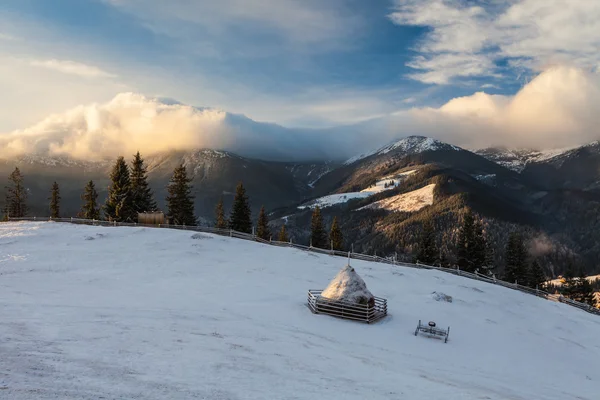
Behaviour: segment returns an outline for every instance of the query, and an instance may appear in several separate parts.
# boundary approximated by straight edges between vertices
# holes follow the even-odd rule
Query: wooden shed
[[[150,212],[138,213],[138,224],[153,225],[165,224],[166,221],[164,213],[161,211],[154,212]]]

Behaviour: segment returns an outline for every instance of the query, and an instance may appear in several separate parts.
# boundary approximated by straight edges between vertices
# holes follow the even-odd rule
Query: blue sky
[[[29,126],[47,115],[92,102],[104,102],[125,91],[173,98],[188,104],[213,107],[288,126],[316,127],[349,124],[416,107],[438,107],[452,99],[482,91],[493,94],[512,95],[548,65],[567,63],[595,72],[599,66],[600,7],[590,0],[498,0],[494,1],[440,0],[196,0],[3,0],[0,4],[0,90],[6,94],[0,104],[0,133]]]

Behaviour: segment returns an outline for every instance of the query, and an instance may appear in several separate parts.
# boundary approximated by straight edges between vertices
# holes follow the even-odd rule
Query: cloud
[[[274,124],[256,122],[246,117],[215,109],[194,107],[171,100],[162,100],[131,93],[122,93],[108,102],[76,107],[61,114],[55,114],[28,128],[0,135],[0,157],[10,157],[25,153],[82,158],[113,158],[119,155],[132,154],[138,150],[147,155],[165,151],[204,148],[227,150],[247,157],[293,161],[328,158],[341,160],[401,137],[418,134],[432,137],[468,148],[476,148],[494,145],[538,147],[544,149],[577,145],[600,139],[597,129],[600,123],[600,76],[574,67],[553,67],[540,74],[514,96],[492,95],[480,92],[467,96],[455,98],[438,108],[411,108],[351,125],[322,129],[287,128]],[[324,112],[345,112],[347,104],[341,103],[328,106],[315,105]]]
[[[347,12],[343,0],[332,0],[325,2],[318,0],[222,0],[218,1],[206,0],[189,1],[185,0],[174,0],[167,2],[159,0],[103,0],[107,3],[134,16],[155,32],[192,42],[203,43],[209,35],[220,44],[227,44],[228,37],[236,36],[247,39],[255,35],[261,36],[261,40],[257,42],[246,40],[247,45],[253,48],[274,39],[301,46],[306,50],[327,47],[344,39],[357,28],[360,17]],[[229,49],[209,46],[201,46],[204,52],[210,47],[217,54]],[[245,51],[238,47],[238,54]]]
[[[464,77],[497,77],[502,74],[501,61],[507,61],[510,67],[527,71],[542,71],[550,65],[568,62],[580,67],[594,69],[600,65],[600,35],[600,2],[587,0],[527,0],[484,2],[466,2],[458,0],[395,0],[394,11],[388,16],[395,24],[426,27],[431,29],[414,49],[420,53],[406,65],[418,71],[409,75],[410,78],[429,84],[447,84]]]
[[[572,67],[552,67],[537,76],[513,96],[491,95],[481,92],[469,96],[454,98],[439,108],[427,108],[413,109],[396,117],[392,121],[422,134],[431,136],[467,147],[480,147],[492,145],[503,145],[511,147],[525,146],[545,149],[577,145],[600,139],[600,134],[597,129],[600,123],[600,116],[597,111],[600,107],[600,75]]]
[[[37,67],[45,68],[67,74],[75,75],[87,78],[112,78],[116,76],[94,66],[67,60],[61,60],[52,59],[48,60],[34,60],[30,61],[30,65]]]

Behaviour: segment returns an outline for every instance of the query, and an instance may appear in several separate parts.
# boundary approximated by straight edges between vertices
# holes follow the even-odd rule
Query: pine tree
[[[216,219],[215,227],[219,229],[227,229],[228,225],[227,221],[224,214],[224,210],[223,199],[221,198],[217,204],[216,208],[215,209],[215,221]]]
[[[460,269],[470,272],[474,272],[476,267],[474,263],[474,253],[476,245],[475,242],[474,221],[474,217],[471,211],[469,209],[463,218],[463,222],[459,232],[458,239],[457,263]]]
[[[488,266],[486,265],[487,247],[487,241],[484,232],[483,224],[480,219],[474,224],[473,231],[474,243],[472,255],[472,262],[474,269],[484,273],[488,270]]]
[[[236,193],[229,220],[230,228],[236,231],[246,233],[252,233],[251,211],[249,204],[249,200],[242,182],[239,182],[236,188]]]
[[[591,306],[595,306],[596,301],[594,295],[594,290],[585,273],[582,269],[579,275],[576,279],[576,287],[575,294],[571,298],[576,301],[587,304]]]
[[[561,287],[561,294],[567,297],[571,298],[577,295],[577,281],[575,278],[575,267],[572,260],[569,260],[563,278],[564,278],[564,282]]]
[[[268,218],[266,214],[264,206],[262,206],[260,210],[258,219],[257,224],[256,236],[264,240],[271,240],[271,234],[270,229],[268,225]]]
[[[96,220],[100,218],[100,211],[97,202],[98,194],[95,188],[94,182],[91,179],[87,184],[81,197],[84,202],[82,206],[79,214],[82,218],[89,219],[96,219]]]
[[[427,219],[423,224],[422,229],[417,256],[417,262],[428,265],[434,265],[437,259],[438,251],[436,247],[435,238],[435,233],[433,224],[431,220]]]
[[[138,151],[135,155],[132,164],[131,172],[130,176],[132,203],[135,214],[139,213],[156,211],[157,207],[152,191],[147,181],[147,170],[143,159]]]
[[[531,265],[529,269],[529,274],[528,285],[532,288],[542,289],[546,281],[546,277],[544,272],[540,264],[537,260],[534,260]]]
[[[108,192],[108,196],[104,208],[104,212],[107,218],[112,221],[123,222],[133,222],[137,220],[137,213],[135,213],[133,206],[133,199],[131,191],[131,185],[129,169],[123,157],[119,157],[116,162],[110,175],[111,183]]]
[[[52,186],[51,190],[51,194],[48,200],[50,200],[50,218],[60,218],[60,199],[61,199],[60,195],[59,186],[55,180]]]
[[[331,228],[329,236],[330,244],[333,250],[343,250],[344,243],[343,236],[342,232],[338,224],[337,217],[334,217]]]
[[[506,249],[506,257],[505,280],[512,283],[517,282],[520,284],[526,285],[528,280],[527,261],[527,255],[522,236],[514,231],[509,237]]]
[[[167,190],[168,194],[166,199],[169,215],[172,219],[174,224],[179,225],[188,225],[192,226],[196,225],[197,219],[194,214],[194,197],[192,194],[192,187],[190,184],[192,179],[187,176],[187,172],[185,166],[181,163],[174,171],[169,183]]]
[[[6,207],[5,212],[7,217],[20,218],[27,216],[28,208],[26,203],[27,199],[27,191],[23,184],[24,178],[17,166],[9,177],[9,181],[10,185],[5,187],[7,191],[6,196]]]
[[[320,209],[317,205],[312,213],[311,224],[311,246],[319,248],[327,248],[327,240]]]
[[[287,233],[285,224],[283,225],[282,226],[280,232],[279,230],[278,241],[283,242],[289,242],[289,238],[288,233]]]

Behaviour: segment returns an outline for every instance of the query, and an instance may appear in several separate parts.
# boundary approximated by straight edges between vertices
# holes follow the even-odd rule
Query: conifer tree
[[[129,169],[123,157],[119,157],[114,165],[110,175],[111,183],[108,192],[108,196],[104,208],[104,212],[107,218],[112,221],[123,222],[133,222],[137,219],[137,215],[134,210],[133,205],[133,199],[131,191],[131,185]]]
[[[596,301],[594,295],[594,290],[585,273],[582,268],[580,273],[576,280],[576,292],[574,296],[572,296],[573,300],[590,305],[591,306],[595,306]]]
[[[462,225],[459,232],[458,239],[457,263],[460,269],[473,273],[476,267],[474,263],[474,253],[476,245],[475,242],[474,217],[470,209],[464,216]]]
[[[544,272],[540,264],[537,260],[534,260],[531,265],[529,269],[529,279],[528,285],[532,288],[536,288],[541,289],[546,281],[546,277]]]
[[[50,200],[50,218],[60,218],[60,199],[61,199],[60,195],[59,186],[55,180],[51,188],[51,194],[48,200]]]
[[[340,228],[336,217],[334,217],[331,228],[329,236],[330,244],[333,250],[343,250],[344,243],[343,236],[342,232]]]
[[[436,247],[435,238],[435,233],[433,224],[430,218],[423,222],[422,230],[417,254],[417,262],[428,265],[434,265],[437,259],[438,251]]]
[[[27,216],[28,208],[26,203],[27,199],[27,191],[24,185],[24,178],[17,166],[9,177],[9,186],[6,186],[6,206],[5,212],[8,217],[21,218]]]
[[[264,240],[271,240],[271,234],[270,229],[268,225],[268,218],[266,214],[264,206],[262,206],[259,213],[257,224],[256,236]]]
[[[526,285],[528,280],[527,261],[527,254],[522,237],[519,233],[513,232],[510,236],[507,244],[505,257],[506,261],[505,276],[505,280],[512,283],[517,282],[522,285]]]
[[[236,188],[236,193],[229,220],[230,228],[236,231],[246,233],[252,233],[251,211],[249,204],[249,200],[242,182],[239,182]]]
[[[82,206],[79,214],[82,218],[89,219],[96,219],[96,220],[100,218],[100,211],[97,202],[98,194],[95,188],[94,182],[91,179],[87,184],[81,197],[84,202]]]
[[[220,199],[215,209],[215,221],[216,219],[215,227],[219,229],[227,229],[228,225],[224,212],[223,198],[220,198]]]
[[[327,248],[327,239],[319,206],[316,206],[312,213],[311,224],[311,246],[319,248]]]
[[[278,237],[278,241],[283,242],[289,242],[289,237],[286,228],[285,224],[283,225],[282,225],[281,229],[279,232]]]
[[[132,163],[131,174],[130,173],[131,189],[132,203],[135,214],[139,213],[156,211],[157,207],[152,191],[147,181],[147,170],[143,159],[138,151],[135,155]]]
[[[472,255],[472,260],[473,268],[483,273],[489,268],[486,264],[487,242],[484,232],[483,224],[481,220],[479,220],[474,223],[473,230],[474,243]]]
[[[166,199],[169,215],[172,219],[174,224],[179,225],[196,225],[197,219],[194,214],[194,197],[192,194],[191,178],[187,177],[186,167],[181,163],[174,171],[169,183],[167,190],[168,194]]]

